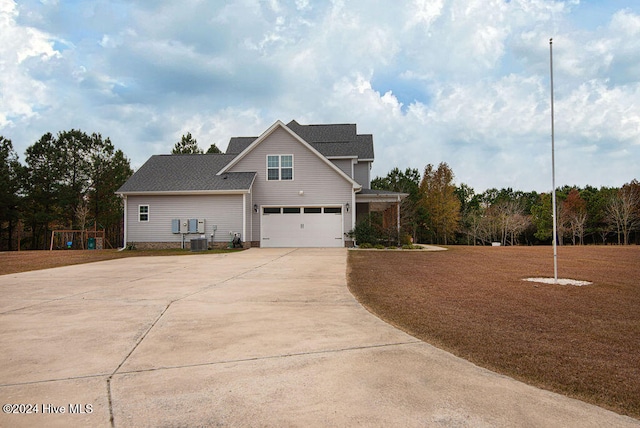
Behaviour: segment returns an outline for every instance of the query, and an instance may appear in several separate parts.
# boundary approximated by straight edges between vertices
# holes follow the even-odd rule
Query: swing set
[[[104,230],[53,230],[51,236],[50,247],[50,251],[57,249],[91,249],[104,249],[105,235]]]

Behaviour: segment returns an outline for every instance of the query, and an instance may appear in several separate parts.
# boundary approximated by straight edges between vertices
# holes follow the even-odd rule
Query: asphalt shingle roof
[[[358,159],[374,159],[373,138],[371,134],[357,134],[355,124],[304,125],[300,125],[295,120],[286,125],[304,140],[326,157],[357,156]],[[259,137],[234,137],[230,139],[227,149],[227,154],[239,154]]]
[[[157,192],[207,191],[249,190],[256,174],[255,172],[235,172],[215,175],[259,137],[232,137],[225,154],[169,155],[153,155],[116,193]],[[301,125],[294,120],[286,125],[325,157],[357,156],[358,159],[374,159],[372,134],[358,135],[355,124]]]
[[[197,154],[193,155],[154,155],[144,164],[135,173],[116,193],[153,192],[198,191],[249,190],[256,174],[255,172],[241,172],[225,173],[218,176],[217,172],[231,161],[236,155],[218,154]]]

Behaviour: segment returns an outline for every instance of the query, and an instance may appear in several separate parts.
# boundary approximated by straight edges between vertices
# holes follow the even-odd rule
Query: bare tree
[[[84,200],[76,206],[74,210],[77,221],[78,219],[78,224],[81,230],[81,246],[84,250],[84,236],[87,220],[90,210],[89,205],[86,200]]]
[[[574,188],[568,193],[566,200],[562,204],[563,221],[564,229],[568,232],[570,232],[573,245],[576,245],[576,237],[581,245],[583,242],[585,225],[587,220],[587,207],[586,203],[582,198],[578,190]]]
[[[624,243],[624,245],[629,245],[629,234],[640,226],[640,183],[636,180],[631,181],[633,182],[624,185],[610,200],[606,210],[608,222],[616,228],[618,239],[618,244]]]

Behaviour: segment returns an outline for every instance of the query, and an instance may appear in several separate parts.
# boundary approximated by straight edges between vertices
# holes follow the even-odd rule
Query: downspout
[[[356,210],[357,212],[356,203],[356,194],[354,190],[352,190],[352,200],[351,204],[352,208],[351,217],[351,226],[350,230],[352,230],[355,228],[356,220]]]
[[[243,193],[243,206],[242,210],[243,214],[242,221],[243,222],[242,227],[242,238],[243,242],[245,242],[247,238],[246,231],[246,210],[247,206],[246,205],[246,201],[247,193]]]
[[[128,218],[127,214],[128,208],[128,202],[127,197],[128,196],[120,194],[124,202],[124,222],[123,243],[123,247],[118,251],[121,251],[127,248],[127,230]]]

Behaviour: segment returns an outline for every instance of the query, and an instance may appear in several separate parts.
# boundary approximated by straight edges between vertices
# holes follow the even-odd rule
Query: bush
[[[409,249],[407,250],[415,249],[419,249],[423,248],[417,245],[407,244],[402,246],[402,249]]]
[[[364,220],[357,224],[354,229],[348,232],[348,236],[355,240],[358,245],[362,248],[362,244],[376,244],[379,240],[375,229],[368,220]]]
[[[369,243],[366,242],[361,244],[360,243],[359,248],[365,249],[368,249],[373,248],[373,245]]]

